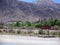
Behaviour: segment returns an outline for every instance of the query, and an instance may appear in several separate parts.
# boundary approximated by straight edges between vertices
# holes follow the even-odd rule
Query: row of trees
[[[17,27],[28,27],[26,28],[31,27],[40,28],[40,26],[56,26],[54,25],[60,26],[60,20],[45,20],[47,21],[42,21],[32,22],[34,23],[30,22],[26,21],[27,22],[18,22],[10,24],[10,26]]]
[[[10,24],[8,24],[12,27],[25,27],[29,28],[27,27],[36,28],[40,28],[42,26],[57,26],[55,25],[60,26],[60,20],[44,20],[46,21],[42,21],[32,22],[27,21],[25,22],[14,22],[13,24],[13,22]],[[0,23],[0,28],[3,28],[4,27],[4,23]]]

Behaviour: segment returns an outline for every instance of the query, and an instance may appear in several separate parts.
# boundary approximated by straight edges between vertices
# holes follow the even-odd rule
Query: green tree
[[[20,25],[20,23],[18,22],[16,22],[15,26],[19,27]]]
[[[30,27],[32,25],[31,22],[26,21],[25,23],[25,27],[26,26]]]
[[[0,25],[0,29],[4,28],[4,23],[1,22]]]
[[[16,22],[11,24],[10,25],[10,26],[15,27],[20,27],[21,26],[20,22]]]
[[[54,21],[56,20],[50,20],[45,22],[44,21],[45,25],[50,26],[54,26],[56,22]]]
[[[33,25],[37,28],[39,28],[43,25],[40,23],[35,23],[35,25]]]
[[[56,25],[60,26],[60,21],[59,19],[56,23]]]

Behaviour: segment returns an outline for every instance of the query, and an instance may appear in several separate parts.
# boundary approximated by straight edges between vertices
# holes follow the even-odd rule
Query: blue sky
[[[23,1],[28,2],[32,2],[34,0],[20,0]]]
[[[52,0],[56,3],[60,3],[60,0]]]
[[[20,0],[23,1],[28,2],[32,2],[34,0]],[[52,0],[56,3],[60,3],[60,0]]]

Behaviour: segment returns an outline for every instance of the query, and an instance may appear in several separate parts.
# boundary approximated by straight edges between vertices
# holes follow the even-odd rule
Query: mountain
[[[50,18],[56,19],[60,19],[60,4],[54,3],[53,1],[49,0],[39,0],[41,1],[38,0],[31,3],[23,2],[24,1],[12,0],[0,0],[0,23],[2,20],[2,22],[15,21],[34,21],[32,22],[37,21],[40,19],[42,20],[45,19],[52,19]]]
[[[54,2],[51,0],[37,0],[35,3],[37,6],[38,4],[40,15],[42,11],[42,16],[46,15],[44,16],[47,18],[52,17],[52,18],[56,19],[60,19],[60,12],[59,14],[60,10],[60,4],[58,4]],[[40,13],[40,11],[41,11],[41,12]],[[47,16],[48,16],[49,17],[47,17]]]

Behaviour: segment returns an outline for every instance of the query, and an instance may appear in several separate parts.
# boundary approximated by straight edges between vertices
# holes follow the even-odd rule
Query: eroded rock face
[[[57,4],[53,2],[50,0],[44,0],[36,1],[36,3],[29,3],[16,0],[0,0],[0,22],[2,19],[3,22],[14,21],[14,20],[17,21],[17,20],[20,21],[18,20],[23,21],[36,21],[40,19],[46,19],[44,18],[49,19],[52,17],[54,19],[60,19],[60,4]],[[38,2],[39,2],[39,3],[38,4]]]

